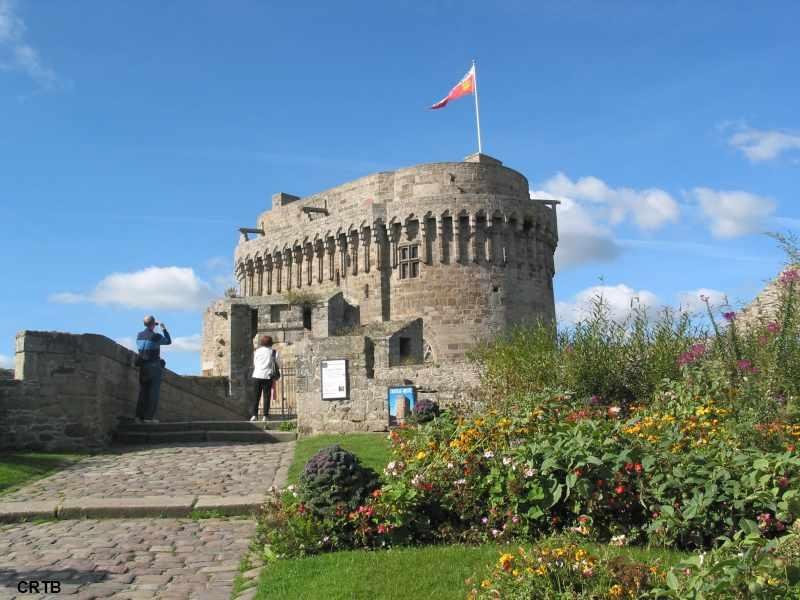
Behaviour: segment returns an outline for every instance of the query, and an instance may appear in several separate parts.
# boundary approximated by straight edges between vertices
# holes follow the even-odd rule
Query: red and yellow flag
[[[474,64],[468,72],[457,85],[453,87],[447,96],[430,107],[432,109],[438,109],[447,105],[450,101],[475,92],[475,68]]]

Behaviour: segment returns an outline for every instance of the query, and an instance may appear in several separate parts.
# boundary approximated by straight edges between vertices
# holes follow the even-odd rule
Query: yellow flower
[[[422,460],[427,456],[426,452],[422,451],[421,451],[417,453],[416,458],[418,460]]]
[[[616,599],[622,597],[624,592],[623,588],[618,584],[614,584],[609,590],[609,596]]]
[[[575,561],[579,562],[580,561],[584,559],[587,555],[586,551],[582,549],[580,549],[575,552]]]
[[[484,589],[489,589],[487,588],[491,587],[492,582],[488,579],[484,579],[481,583],[481,587]]]
[[[512,571],[512,575],[515,577],[519,577],[521,573],[520,572],[518,569],[513,569]]]
[[[536,575],[543,576],[547,574],[547,569],[545,565],[542,565],[537,568],[534,572]]]
[[[498,566],[500,566],[503,570],[508,571],[510,570],[514,560],[514,556],[505,552],[501,556],[498,562]]]

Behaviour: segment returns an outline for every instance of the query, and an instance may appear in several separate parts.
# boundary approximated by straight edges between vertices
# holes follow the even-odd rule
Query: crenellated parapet
[[[372,175],[305,198],[276,193],[274,207],[260,216],[257,227],[265,233],[259,238],[241,241],[235,252],[236,275],[242,296],[281,294],[303,288],[342,286],[344,281],[388,270],[387,276],[398,281],[421,278],[426,271],[442,276],[446,267],[519,270],[519,277],[553,276],[553,255],[558,240],[554,202],[530,200],[526,177],[482,155],[471,162],[426,164],[393,172]]]
[[[558,239],[555,201],[531,199],[527,178],[486,155],[474,155],[461,162],[424,164],[391,172],[377,173],[304,198],[280,192],[274,195],[271,209],[259,215],[254,228],[245,228],[235,252],[235,275],[240,289],[237,301],[262,315],[265,303],[276,306],[295,301],[298,292],[307,298],[324,299],[339,295],[358,312],[360,325],[422,318],[426,354],[440,360],[461,360],[470,347],[510,325],[534,319],[553,320],[555,316],[553,291],[554,255]]]

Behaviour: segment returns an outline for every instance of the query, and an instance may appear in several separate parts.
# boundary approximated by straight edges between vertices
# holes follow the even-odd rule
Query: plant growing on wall
[[[319,297],[316,295],[308,291],[300,291],[290,290],[285,294],[285,298],[288,304],[292,306],[300,306],[303,308],[311,308],[319,302]]]

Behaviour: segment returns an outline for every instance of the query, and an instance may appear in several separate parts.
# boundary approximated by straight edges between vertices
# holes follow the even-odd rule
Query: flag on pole
[[[432,109],[438,109],[444,107],[451,101],[467,95],[475,93],[476,88],[475,73],[475,66],[473,65],[468,72],[457,85],[453,87],[447,96],[430,107]]]

